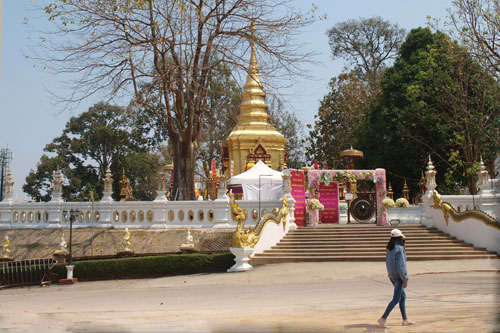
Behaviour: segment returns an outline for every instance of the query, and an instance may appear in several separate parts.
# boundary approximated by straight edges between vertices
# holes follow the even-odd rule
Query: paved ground
[[[153,331],[172,332],[384,332],[375,322],[384,310],[392,294],[392,287],[386,275],[384,263],[362,262],[340,263],[298,263],[260,266],[249,272],[192,275],[140,280],[85,282],[72,286],[31,287],[0,290],[0,331],[138,332]],[[410,318],[417,321],[417,326],[402,327],[399,310],[395,308],[388,321],[392,326],[387,332],[500,332],[500,259],[482,260],[409,262],[410,281],[407,290],[407,311]]]

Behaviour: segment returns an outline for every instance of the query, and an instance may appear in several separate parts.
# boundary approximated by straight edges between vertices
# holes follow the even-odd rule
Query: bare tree
[[[352,19],[338,23],[328,31],[329,43],[331,47],[333,58],[341,57],[348,61],[351,67],[345,66],[349,73],[352,70],[356,71],[358,75],[369,83],[371,87],[377,89],[383,70],[389,61],[395,58],[404,39],[406,34],[404,30],[397,25],[384,20],[380,17],[367,18],[369,19],[362,18],[358,20]]]
[[[500,80],[500,0],[453,0],[453,7],[449,11],[451,22],[463,41],[469,48],[475,57]]]
[[[301,14],[295,11],[287,0],[55,0],[42,9],[55,24],[52,32],[44,36],[49,42],[43,44],[37,58],[57,74],[77,74],[77,79],[70,82],[73,93],[66,99],[72,102],[81,101],[94,94],[106,92],[112,97],[119,93],[133,91],[136,103],[153,111],[161,123],[167,130],[173,152],[174,168],[174,190],[178,190],[178,199],[183,200],[194,199],[194,174],[198,148],[198,142],[203,126],[204,115],[209,105],[208,98],[212,80],[220,69],[222,63],[233,71],[243,73],[249,58],[250,40],[256,44],[262,73],[273,73],[276,77],[285,73],[292,77],[301,73],[297,63],[309,57],[292,41],[300,28],[312,22],[312,14]],[[151,99],[149,93],[156,89],[160,90],[160,100]]]

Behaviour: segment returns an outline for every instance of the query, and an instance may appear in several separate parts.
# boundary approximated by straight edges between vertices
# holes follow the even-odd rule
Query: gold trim
[[[283,198],[282,207],[277,214],[273,213],[267,213],[263,215],[256,225],[255,232],[250,225],[248,230],[244,231],[244,223],[248,214],[245,209],[244,211],[235,200],[231,190],[229,193],[230,200],[231,214],[232,219],[238,223],[235,233],[233,235],[232,248],[253,247],[258,243],[263,231],[269,222],[273,222],[279,225],[283,225],[283,230],[286,231],[286,222],[289,211],[288,204],[288,196],[286,193]]]
[[[432,206],[433,208],[442,210],[446,225],[448,225],[450,215],[455,222],[460,222],[468,218],[480,221],[486,225],[500,230],[500,223],[496,219],[484,212],[479,210],[473,210],[462,212],[457,211],[452,204],[442,201],[441,197],[437,191],[433,189],[433,195],[434,203]]]

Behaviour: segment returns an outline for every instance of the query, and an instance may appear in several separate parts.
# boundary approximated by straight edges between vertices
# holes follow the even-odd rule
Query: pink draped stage
[[[387,217],[386,210],[382,208],[382,202],[386,195],[386,174],[385,169],[378,168],[374,170],[312,170],[308,171],[308,179],[310,188],[319,182],[323,173],[329,173],[331,181],[335,181],[335,175],[340,173],[341,174],[346,174],[355,175],[358,180],[373,180],[373,175],[376,180],[375,187],[377,202],[377,225],[387,225]]]

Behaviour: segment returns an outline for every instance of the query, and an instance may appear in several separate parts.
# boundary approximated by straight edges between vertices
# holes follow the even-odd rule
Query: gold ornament
[[[437,191],[433,189],[433,195],[434,203],[431,207],[442,210],[446,225],[448,224],[450,216],[455,222],[460,222],[468,218],[478,220],[486,225],[500,230],[500,223],[493,218],[493,217],[482,211],[478,210],[459,212],[454,208],[452,204],[442,201],[441,197]]]
[[[258,242],[266,225],[270,222],[276,223],[278,225],[282,224],[284,232],[286,229],[286,222],[289,211],[288,202],[288,194],[284,195],[281,208],[277,214],[273,213],[267,213],[263,215],[257,224],[255,230],[250,226],[248,230],[244,231],[244,221],[246,220],[247,216],[245,212],[235,200],[231,190],[229,194],[232,219],[238,222],[236,230],[233,236],[232,247],[234,248],[249,247],[254,247]]]

